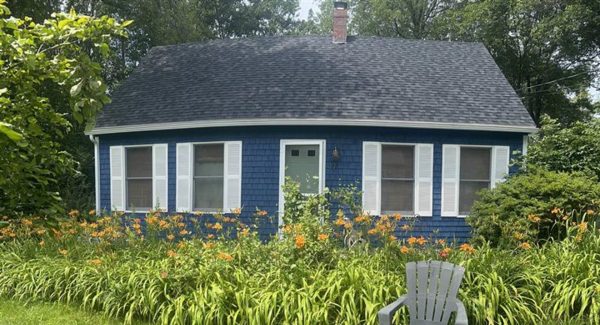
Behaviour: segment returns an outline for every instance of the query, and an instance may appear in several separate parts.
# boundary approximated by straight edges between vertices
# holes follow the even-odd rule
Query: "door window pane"
[[[290,179],[295,182],[299,183],[300,187],[300,192],[304,194],[319,194],[319,174],[320,156],[319,145],[285,145],[285,177]]]
[[[381,195],[382,199],[381,204],[381,210],[385,213],[397,212],[410,213],[414,212],[414,146],[398,145],[382,145],[382,171]]]
[[[216,211],[223,208],[224,165],[224,144],[202,144],[194,146],[194,209],[204,211]]]
[[[152,210],[152,147],[138,147],[126,148],[126,193],[127,203],[126,205],[128,210]]]
[[[490,187],[491,167],[491,148],[483,148],[461,147],[460,154],[460,169],[459,202],[459,215],[468,215],[472,206],[474,201],[478,199],[478,192],[483,189]]]

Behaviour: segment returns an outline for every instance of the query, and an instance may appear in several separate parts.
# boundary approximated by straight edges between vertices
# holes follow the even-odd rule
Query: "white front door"
[[[279,226],[283,224],[282,217],[284,209],[283,208],[285,203],[282,188],[285,183],[286,177],[300,184],[300,192],[307,195],[318,194],[322,192],[324,188],[325,145],[325,140],[281,140],[280,151],[280,164],[279,217]]]

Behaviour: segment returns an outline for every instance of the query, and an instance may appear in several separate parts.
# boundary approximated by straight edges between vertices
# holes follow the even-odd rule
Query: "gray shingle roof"
[[[112,95],[113,102],[105,108],[96,121],[96,128],[115,127],[159,123],[241,119],[284,119],[334,119],[453,123],[527,127],[534,127],[532,119],[482,43],[472,43],[411,40],[395,38],[357,37],[342,45],[332,43],[330,37],[262,37],[255,38],[213,41],[153,48],[132,74]]]

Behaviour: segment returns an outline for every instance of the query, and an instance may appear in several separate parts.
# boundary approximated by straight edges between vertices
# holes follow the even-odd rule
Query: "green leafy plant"
[[[567,172],[577,171],[590,172],[600,179],[600,134],[600,120],[594,119],[584,122],[576,122],[568,127],[562,127],[558,121],[545,117],[542,121],[542,127],[538,133],[532,136],[526,157],[525,164],[540,166],[549,170]]]
[[[180,234],[194,226],[180,224],[182,216],[153,213],[147,216],[149,231],[158,234],[176,234],[175,240],[136,232],[138,221],[122,223],[124,216],[85,214],[73,210],[68,219],[62,221],[58,228],[42,228],[36,218],[9,221],[9,227],[0,228],[0,296],[11,299],[55,301],[76,305],[131,323],[137,320],[163,324],[216,324],[239,323],[263,324],[301,323],[353,324],[376,324],[378,310],[406,292],[404,266],[408,261],[442,259],[465,266],[466,272],[460,293],[471,323],[533,324],[542,322],[595,323],[600,322],[600,234],[594,225],[583,222],[568,226],[565,240],[541,246],[523,245],[498,250],[485,244],[476,248],[466,244],[456,247],[440,241],[434,243],[414,238],[367,249],[349,249],[326,239],[310,236],[302,227],[293,230],[305,235],[303,244],[299,246],[294,237],[262,243],[253,233],[239,232],[237,237]],[[407,322],[407,310],[403,309],[396,318],[401,323]],[[236,219],[235,214],[226,214],[222,218]],[[205,215],[189,216],[203,221]]]
[[[0,174],[11,177],[0,177],[0,214],[13,216],[33,213],[45,215],[54,215],[64,211],[57,180],[68,174],[78,174],[76,162],[62,147],[61,142],[74,126],[92,121],[96,113],[109,101],[102,76],[101,65],[91,57],[103,58],[109,55],[109,44],[114,38],[126,36],[125,28],[130,22],[119,23],[115,19],[107,17],[94,18],[77,14],[73,12],[56,14],[39,24],[33,22],[30,18],[18,19],[11,17],[4,0],[0,0],[0,146],[2,150],[0,157]]]
[[[475,202],[467,219],[468,223],[472,226],[475,239],[482,241],[488,241],[493,245],[512,245],[516,242],[527,240],[538,242],[563,238],[566,232],[564,220],[577,220],[595,218],[597,213],[600,209],[600,185],[594,176],[580,172],[569,173],[549,171],[538,167],[530,166],[526,172],[512,177],[505,182],[498,185],[495,189],[481,191],[479,199]]]

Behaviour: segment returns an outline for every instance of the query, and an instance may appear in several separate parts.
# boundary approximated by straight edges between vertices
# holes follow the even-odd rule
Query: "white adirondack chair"
[[[464,273],[464,268],[450,263],[437,261],[408,262],[406,266],[407,288],[407,295],[402,296],[396,301],[380,310],[378,314],[380,325],[391,325],[394,313],[402,306],[408,306],[411,325],[447,325],[452,313],[456,312],[455,325],[467,325],[468,321],[464,306],[461,301],[456,298]]]

